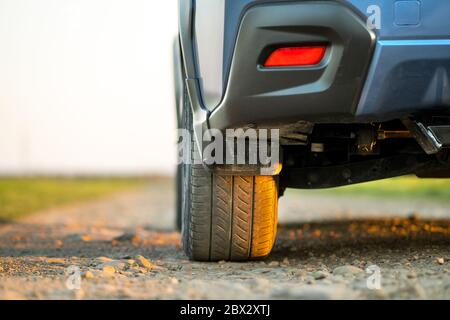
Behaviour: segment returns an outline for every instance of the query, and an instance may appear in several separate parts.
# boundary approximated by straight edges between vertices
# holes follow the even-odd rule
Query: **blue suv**
[[[423,178],[450,178],[450,1],[402,0],[179,0],[179,36],[174,46],[175,80],[178,126],[190,134],[185,137],[189,152],[188,161],[181,161],[178,170],[178,226],[182,231],[184,250],[190,259],[206,261],[229,260],[238,261],[265,257],[270,253],[276,238],[278,199],[286,188],[328,188],[410,174]],[[254,130],[258,137],[263,130],[276,130],[277,134],[266,139],[269,144],[278,146],[275,151],[278,161],[270,167],[258,163],[210,162],[211,154],[205,156],[205,131],[226,132],[231,129],[242,130],[247,147],[250,140],[244,130]]]

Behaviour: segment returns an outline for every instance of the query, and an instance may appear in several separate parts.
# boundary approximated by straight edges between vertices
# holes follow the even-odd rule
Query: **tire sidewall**
[[[181,201],[181,230],[183,247],[187,255],[191,256],[190,229],[191,211],[190,213],[191,189],[192,167],[191,163],[182,163],[180,166],[180,188],[181,196],[179,197]],[[187,95],[186,88],[184,88],[183,97],[183,107],[181,123],[183,129],[188,130],[191,136],[193,134],[192,117],[192,112]],[[192,149],[192,138],[190,141],[184,141],[182,142],[191,144],[190,148]]]

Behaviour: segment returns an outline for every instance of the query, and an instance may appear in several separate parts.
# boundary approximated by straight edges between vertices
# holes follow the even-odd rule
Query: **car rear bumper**
[[[305,2],[301,3],[287,3],[255,6],[247,10],[242,20],[237,38],[227,87],[223,100],[212,112],[208,120],[212,128],[224,128],[250,125],[266,126],[302,120],[321,121],[331,121],[336,118],[351,119],[355,112],[361,90],[372,55],[375,41],[375,35],[358,15],[348,7],[334,2]],[[263,68],[264,58],[268,50],[284,45],[302,45],[312,43],[324,43],[328,45],[325,59],[318,65],[310,67]]]
[[[397,18],[392,15],[388,4],[395,5],[392,1],[376,0],[387,14],[383,17],[383,23],[389,26],[381,30],[370,31],[366,23],[362,2],[303,1],[295,2],[255,3],[247,6],[241,16],[238,33],[235,42],[224,93],[218,105],[205,105],[202,89],[202,79],[196,67],[194,36],[190,27],[181,35],[188,90],[194,111],[197,129],[212,128],[220,129],[251,126],[256,127],[274,126],[304,121],[316,123],[356,123],[386,121],[409,116],[419,113],[447,113],[450,108],[450,40],[443,40],[437,25],[430,29],[430,22],[423,26],[412,26],[411,33],[406,37],[408,25],[392,26]],[[260,66],[263,53],[269,48],[277,45],[310,43],[325,42],[330,45],[325,60],[317,66],[306,68],[266,69]],[[189,9],[182,11],[180,23],[192,24],[193,14]],[[428,14],[431,9],[426,3]]]

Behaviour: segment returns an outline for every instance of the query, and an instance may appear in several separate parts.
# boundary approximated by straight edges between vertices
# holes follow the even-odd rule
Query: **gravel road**
[[[18,222],[0,225],[0,299],[255,299],[410,299],[450,299],[450,218],[450,202],[437,204],[418,201],[383,201],[379,199],[319,196],[306,192],[291,191],[281,200],[279,235],[273,254],[267,260],[244,263],[198,263],[187,261],[180,247],[180,235],[173,230],[173,186],[170,179],[154,179],[146,188],[118,195],[95,202],[71,206],[38,213]]]

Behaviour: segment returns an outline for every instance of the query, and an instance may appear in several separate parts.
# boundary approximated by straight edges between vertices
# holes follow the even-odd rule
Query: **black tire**
[[[182,179],[183,181],[182,173],[182,165],[177,165],[176,174],[176,210],[175,223],[175,227],[176,231],[181,232],[182,228],[182,196],[181,198],[182,192]]]
[[[277,221],[278,190],[276,177],[268,176],[224,176],[212,174],[201,165],[193,162],[195,158],[199,156],[199,151],[195,142],[192,130],[192,114],[188,99],[184,99],[185,103],[183,113],[183,127],[191,132],[191,164],[182,164],[180,175],[182,181],[180,190],[181,194],[182,234],[184,251],[190,259],[201,261],[217,261],[222,260],[241,261],[268,256],[272,249],[276,238]]]

